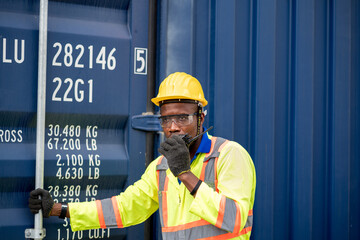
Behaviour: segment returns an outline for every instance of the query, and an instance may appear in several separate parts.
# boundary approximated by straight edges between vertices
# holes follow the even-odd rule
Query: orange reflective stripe
[[[162,232],[176,232],[176,231],[189,229],[195,227],[203,226],[208,225],[210,225],[210,223],[205,220],[201,219],[201,220],[196,221],[180,225],[168,227],[164,227],[162,228]]]
[[[168,222],[168,218],[167,203],[167,198],[166,194],[167,196],[166,192],[163,192],[162,194],[163,208],[163,212],[162,217],[163,215],[163,221],[164,227],[166,227]]]
[[[120,213],[116,199],[115,195],[114,197],[111,198],[114,211],[114,214],[116,219],[117,225],[119,228],[123,228],[123,224],[121,218]]]
[[[164,158],[163,154],[159,159],[156,165],[160,165],[162,161],[163,157]]]
[[[204,238],[200,238],[196,240],[224,240],[234,238],[242,235],[244,234],[234,233],[227,233],[225,234],[220,235]]]
[[[217,220],[215,224],[216,227],[221,228],[223,221],[225,211],[226,199],[226,198],[223,194],[221,197],[219,209],[218,214]]]
[[[205,174],[206,166],[208,163],[208,161],[207,161],[203,163],[203,165],[200,176],[200,180],[204,181],[205,177]]]
[[[95,202],[96,204],[98,215],[98,216],[100,227],[104,229],[105,227],[106,229],[106,226],[103,213],[101,202],[100,200],[96,200]]]
[[[239,233],[233,232],[235,233],[228,233],[220,235],[204,238],[200,238],[196,240],[224,240],[233,238],[238,237],[242,235],[246,234],[252,231],[252,226],[245,228]]]
[[[223,148],[229,141],[230,140],[227,140],[219,147],[218,152],[221,152]]]
[[[167,191],[168,187],[169,178],[166,176],[165,181],[164,187],[164,191]]]
[[[253,209],[251,209],[250,211],[249,209],[248,216],[252,216],[253,214]]]
[[[168,218],[167,201],[167,196],[168,182],[169,180],[167,176],[166,176],[165,180],[164,191],[162,193],[163,216],[163,221],[164,227],[167,227],[168,223]]]
[[[252,230],[252,226],[245,228],[240,232],[240,235],[243,235],[251,231]]]
[[[236,215],[235,224],[233,232],[236,233],[238,233],[240,231],[241,221],[241,217],[239,204],[235,201],[234,200],[236,207]]]
[[[159,173],[160,175],[159,171],[156,171],[157,185],[159,191],[160,182],[159,184]]]
[[[217,168],[218,158],[215,158],[214,169],[214,177],[215,191],[219,193],[218,186],[217,170]]]

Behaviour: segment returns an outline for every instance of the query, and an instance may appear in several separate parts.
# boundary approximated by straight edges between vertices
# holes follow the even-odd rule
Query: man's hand
[[[166,139],[160,146],[161,147],[157,150],[165,156],[168,162],[168,165],[170,169],[174,176],[178,177],[181,174],[190,170],[190,155],[189,150],[185,143],[180,136],[176,135],[175,135],[170,138]]]
[[[34,214],[38,213],[40,209],[41,209],[43,213],[43,217],[48,218],[54,205],[54,201],[51,196],[49,192],[43,189],[39,188],[30,192],[29,201],[29,207],[30,211]],[[39,196],[41,196],[41,199],[39,199]]]

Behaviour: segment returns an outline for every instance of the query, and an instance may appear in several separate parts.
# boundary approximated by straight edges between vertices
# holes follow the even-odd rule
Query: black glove
[[[38,189],[31,191],[29,197],[29,207],[30,211],[34,214],[38,213],[41,208],[43,215],[44,218],[48,218],[53,207],[54,203],[54,201],[51,196],[49,192],[43,189],[39,188]],[[41,199],[39,199],[39,196],[41,196]]]
[[[170,138],[166,139],[160,146],[161,147],[157,150],[165,156],[168,162],[168,165],[170,169],[174,176],[178,176],[181,174],[190,170],[190,155],[189,150],[184,141],[180,136],[176,135],[175,135]]]

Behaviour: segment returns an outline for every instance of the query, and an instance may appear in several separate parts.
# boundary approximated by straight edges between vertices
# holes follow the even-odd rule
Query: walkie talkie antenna
[[[185,141],[185,142],[188,147],[201,136],[213,128],[213,126],[210,127],[205,131],[194,137],[195,138],[190,139],[188,134],[187,134],[181,138]]]

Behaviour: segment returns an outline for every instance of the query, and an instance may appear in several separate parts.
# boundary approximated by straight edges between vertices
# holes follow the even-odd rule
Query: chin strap
[[[198,114],[197,119],[198,117],[197,128],[197,134],[195,135],[199,135],[200,134],[200,130],[201,120],[202,108],[200,104],[198,106],[198,111],[197,116]]]

